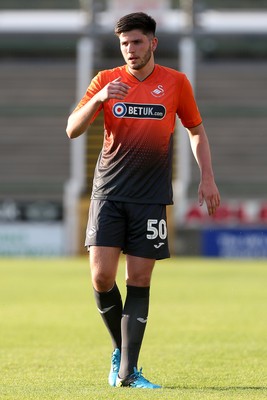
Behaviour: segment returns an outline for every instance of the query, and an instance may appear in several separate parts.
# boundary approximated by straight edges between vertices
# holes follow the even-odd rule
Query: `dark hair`
[[[124,16],[120,18],[115,27],[115,33],[118,37],[121,33],[137,29],[142,31],[143,34],[151,34],[155,35],[156,27],[156,21],[150,16],[142,12],[136,12]]]

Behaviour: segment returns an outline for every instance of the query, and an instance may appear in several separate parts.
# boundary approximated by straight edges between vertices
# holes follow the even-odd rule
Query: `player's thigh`
[[[153,270],[155,263],[155,259],[152,259],[134,256],[126,254],[126,281],[128,285],[135,286],[145,287],[150,286],[151,278]]]
[[[97,246],[90,246],[90,264],[92,280],[93,285],[96,290],[100,291],[107,291],[111,289],[114,285],[116,278],[118,267],[119,260],[121,249],[117,247]]]

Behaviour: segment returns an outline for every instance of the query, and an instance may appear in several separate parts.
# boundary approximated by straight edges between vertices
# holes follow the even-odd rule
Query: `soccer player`
[[[169,257],[166,214],[166,205],[172,204],[172,163],[173,143],[176,115],[180,118],[188,133],[193,153],[200,168],[200,183],[198,193],[200,206],[205,202],[209,215],[214,214],[220,202],[220,195],[214,180],[209,144],[189,81],[183,73],[155,64],[154,55],[158,42],[156,35],[156,21],[142,11],[124,16],[116,24],[115,33],[119,39],[121,51],[126,64],[116,68],[99,72],[92,80],[84,96],[68,119],[67,132],[69,138],[75,138],[84,133],[102,109],[104,113],[104,141],[95,170],[85,245],[89,249],[92,281],[97,307],[110,334],[113,346],[111,365],[108,381],[111,386],[155,389],[160,387],[146,379],[137,365],[148,316],[151,277],[155,261]],[[116,277],[120,251],[126,254],[126,275],[127,295],[123,306],[119,289],[116,284]]]

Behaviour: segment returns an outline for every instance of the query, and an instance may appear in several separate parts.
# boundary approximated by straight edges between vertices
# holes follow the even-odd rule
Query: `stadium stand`
[[[1,188],[0,197],[33,198],[44,197],[61,199],[64,182],[68,179],[69,167],[69,142],[65,135],[66,118],[74,101],[75,85],[75,60],[58,60],[54,59],[42,60],[27,59],[1,62],[0,68],[1,100],[0,121],[1,125],[0,176]],[[264,84],[267,80],[267,70],[263,61],[234,60],[236,61],[203,61],[198,64],[196,90],[200,109],[203,115],[212,146],[215,170],[223,195],[230,197],[250,196],[255,197],[263,197],[265,192],[266,176],[258,173],[266,162],[265,150],[266,146],[265,128],[267,121],[267,96]],[[102,121],[98,120],[94,130],[88,137],[88,149],[87,153],[88,165],[87,170],[89,191],[97,150],[102,143],[101,127]],[[198,171],[192,159],[193,180],[191,191],[193,197],[198,179]]]
[[[214,62],[203,62],[199,64],[198,71],[197,88],[196,88],[199,106],[203,115],[212,148],[216,176],[222,192],[223,197],[237,198],[241,197],[260,198],[265,196],[266,176],[261,171],[266,162],[265,149],[266,145],[265,132],[267,120],[267,95],[264,84],[267,80],[266,60],[258,59],[251,60],[247,59],[232,60],[218,60]],[[198,172],[195,167],[194,179],[196,183],[198,180]]]
[[[39,199],[62,200],[63,187],[69,175],[69,142],[65,134],[66,119],[69,113],[71,101],[74,101],[75,85],[75,67],[74,62],[52,60],[16,59],[0,63],[1,106],[0,111],[1,139],[0,155],[0,200],[7,198],[18,200],[32,200]]]

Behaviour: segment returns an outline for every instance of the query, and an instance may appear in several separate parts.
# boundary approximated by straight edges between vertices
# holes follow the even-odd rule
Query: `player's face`
[[[120,46],[122,54],[126,63],[131,70],[135,70],[137,71],[142,69],[151,63],[155,64],[152,56],[155,49],[157,45],[157,39],[151,35],[152,36],[148,36],[144,34],[139,30],[132,30],[132,31],[121,33],[119,37],[120,41]]]

